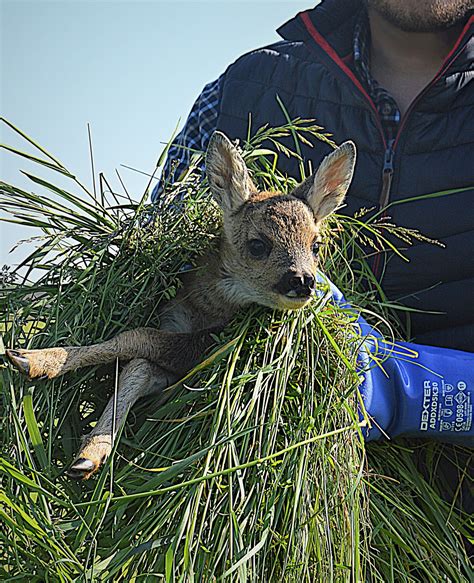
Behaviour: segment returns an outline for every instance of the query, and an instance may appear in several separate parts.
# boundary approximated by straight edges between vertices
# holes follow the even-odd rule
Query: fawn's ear
[[[212,134],[207,150],[206,159],[206,171],[211,191],[215,199],[224,211],[234,210],[247,200],[251,193],[255,191],[256,189],[251,180],[245,162],[237,149],[223,133],[216,131]]]
[[[313,211],[316,220],[319,221],[333,212],[342,204],[351,182],[354,171],[356,156],[356,147],[352,141],[347,141],[325,157],[317,171],[296,188],[291,194],[306,201]]]

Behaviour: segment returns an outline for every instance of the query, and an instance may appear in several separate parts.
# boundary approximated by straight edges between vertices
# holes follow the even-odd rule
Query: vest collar
[[[348,55],[352,52],[353,32],[356,21],[362,8],[362,0],[324,0],[314,8],[301,12],[277,29],[278,34],[285,40],[294,41],[307,41],[312,39],[311,29],[315,29],[339,56],[343,57]]]
[[[301,12],[282,26],[276,31],[286,40],[296,42],[304,42],[308,48],[318,54],[319,58],[341,79],[350,80],[357,89],[356,95],[372,108],[378,121],[377,110],[366,90],[349,66],[353,50],[353,30],[362,8],[362,0],[324,0],[314,8]],[[430,89],[435,102],[450,100],[454,99],[456,93],[464,88],[470,79],[470,73],[474,68],[474,8],[460,35],[436,76],[426,89]],[[435,83],[439,88],[433,92]]]

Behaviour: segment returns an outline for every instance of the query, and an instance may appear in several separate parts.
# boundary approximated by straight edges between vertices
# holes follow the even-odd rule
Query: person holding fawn
[[[286,119],[281,103],[290,118],[314,119],[339,143],[352,139],[358,147],[358,163],[342,212],[352,214],[362,208],[371,208],[378,217],[390,217],[395,224],[417,229],[443,246],[420,243],[402,251],[409,262],[389,253],[374,254],[370,265],[388,302],[406,307],[398,312],[409,338],[418,344],[414,348],[419,366],[405,371],[401,359],[389,358],[384,366],[391,379],[382,374],[365,385],[386,436],[408,435],[417,427],[419,435],[448,441],[457,436],[461,444],[472,445],[473,415],[474,289],[474,161],[474,86],[472,75],[474,64],[474,17],[472,0],[323,0],[314,8],[302,11],[277,30],[283,40],[240,56],[218,79],[206,85],[197,99],[183,129],[172,144],[162,178],[151,198],[158,204],[168,181],[173,182],[188,165],[192,151],[204,151],[214,130],[224,131],[231,139],[245,140],[248,133],[266,124],[279,127]],[[465,489],[464,503],[469,511],[474,511],[474,498],[467,485],[469,456],[458,462],[458,452],[450,451],[438,467],[451,500]],[[317,168],[331,147],[319,142],[313,146],[301,145],[302,160]],[[298,161],[280,155],[278,168],[292,177],[299,177]],[[422,375],[423,369],[436,371],[437,378]],[[333,290],[336,301],[345,302],[340,290]],[[384,433],[373,429],[370,438],[383,437]]]

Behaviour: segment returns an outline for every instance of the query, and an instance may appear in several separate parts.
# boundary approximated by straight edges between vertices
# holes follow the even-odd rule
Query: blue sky
[[[163,142],[169,138],[180,118],[182,123],[203,85],[217,77],[233,60],[246,51],[279,40],[275,29],[299,11],[312,6],[315,2],[277,0],[201,1],[65,0],[52,1],[0,0],[1,74],[0,109],[3,115],[58,157],[87,184],[91,184],[87,131],[87,122],[92,126],[96,170],[105,172],[115,186],[114,169],[119,168],[129,190],[139,196],[145,188],[146,178],[120,167],[123,163],[147,171],[152,171]],[[33,236],[33,231],[1,224],[0,265],[16,263],[25,253],[26,249],[9,256],[8,251],[18,239]],[[28,164],[12,156],[0,153],[0,176],[4,181],[26,186],[25,181],[18,172]],[[11,133],[2,127],[0,137],[2,143],[18,145]]]

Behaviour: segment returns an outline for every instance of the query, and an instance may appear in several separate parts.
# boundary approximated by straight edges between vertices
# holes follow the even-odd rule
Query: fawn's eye
[[[312,251],[314,255],[318,255],[318,254],[320,250],[321,244],[319,241],[315,241],[312,246]]]
[[[270,246],[264,241],[260,239],[250,239],[247,243],[248,250],[252,257],[256,259],[262,259],[268,256],[270,251]]]

